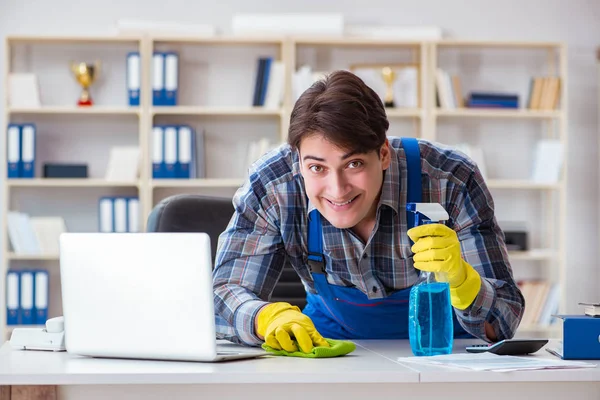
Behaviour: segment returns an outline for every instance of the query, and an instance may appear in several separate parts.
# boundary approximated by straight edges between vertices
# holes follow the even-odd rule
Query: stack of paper
[[[595,368],[596,364],[574,361],[569,361],[536,357],[528,357],[502,356],[487,352],[478,354],[454,354],[424,357],[402,357],[398,358],[398,362],[403,362],[416,364],[440,366],[465,369],[476,371],[488,371],[505,372],[521,370],[556,369],[589,368]]]

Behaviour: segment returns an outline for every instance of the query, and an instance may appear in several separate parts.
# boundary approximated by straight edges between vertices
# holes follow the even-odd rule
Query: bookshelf
[[[486,181],[496,204],[496,215],[501,227],[506,219],[516,215],[527,231],[529,248],[525,251],[508,251],[515,278],[519,283],[541,282],[542,288],[558,283],[559,312],[565,310],[566,267],[565,258],[567,122],[567,78],[566,47],[560,43],[540,43],[456,41],[443,41],[430,44],[429,97],[430,139],[450,145],[465,142],[479,146],[486,155],[485,162],[488,172]],[[518,92],[521,103],[517,109],[443,108],[444,104],[436,102],[437,86],[436,72],[438,68],[449,70],[460,79],[459,88],[468,88],[457,95],[463,97],[468,91]],[[563,162],[559,180],[555,182],[535,182],[528,175],[534,161],[531,156],[537,141],[548,138],[557,139],[562,146]],[[521,337],[542,336],[555,337],[561,334],[555,325],[540,322],[542,309],[550,296],[550,289],[534,291],[524,292],[527,306],[525,315],[516,334]],[[561,81],[559,108],[553,109],[530,109],[529,99],[534,84],[527,85],[527,79],[540,75],[560,77]],[[505,146],[512,141],[516,142],[514,146]]]
[[[566,141],[566,69],[564,47],[554,43],[482,42],[460,41],[426,42],[398,41],[360,38],[272,37],[225,37],[203,38],[175,37],[63,37],[14,36],[6,38],[5,88],[9,72],[34,72],[39,76],[42,107],[33,109],[9,107],[7,95],[4,100],[5,123],[36,122],[38,139],[37,175],[35,179],[4,179],[2,187],[3,243],[0,276],[0,283],[4,288],[7,269],[44,268],[50,272],[50,316],[61,315],[58,254],[29,255],[13,253],[9,244],[6,219],[8,210],[19,210],[37,216],[65,214],[68,230],[85,232],[97,230],[97,200],[103,196],[138,196],[140,203],[140,231],[145,229],[146,216],[161,199],[177,193],[198,193],[210,195],[230,196],[245,182],[247,143],[265,136],[273,143],[285,140],[294,99],[293,74],[302,66],[309,66],[314,72],[347,69],[356,64],[413,64],[418,68],[417,107],[388,108],[390,135],[419,137],[451,144],[443,134],[444,125],[470,124],[476,127],[497,123],[539,125]],[[510,110],[438,109],[435,104],[435,68],[445,48],[474,51],[560,52],[560,61],[553,66],[563,79],[561,110]],[[206,134],[206,177],[202,179],[152,179],[150,133],[154,124],[186,124]],[[543,227],[563,232],[565,213],[564,203],[565,181],[549,184],[534,183],[520,176],[495,176],[487,181],[494,196],[523,196],[548,210],[545,218],[558,214],[557,221]],[[283,62],[285,69],[284,100],[280,108],[251,107],[257,60],[260,56],[270,56]],[[154,51],[175,51],[179,53],[179,101],[177,106],[152,106],[152,55]],[[510,252],[511,262],[542,265],[541,274],[551,274],[557,282],[564,282],[564,236],[540,239],[540,245],[525,251]],[[109,146],[138,144],[141,152],[139,180],[130,182],[108,182],[103,177]],[[71,59],[94,60],[99,58],[106,67],[91,92],[96,104],[88,108],[78,108],[75,104],[80,89],[70,74],[68,63]],[[45,161],[79,161],[83,153],[89,163],[89,179],[41,179],[40,166]],[[129,51],[139,51],[141,59],[140,107],[128,107],[125,83],[125,57]],[[6,340],[11,329],[6,326],[6,298],[0,299],[0,336]],[[553,333],[553,326],[526,326],[519,331],[524,335]],[[3,176],[7,177],[6,160],[2,165]]]

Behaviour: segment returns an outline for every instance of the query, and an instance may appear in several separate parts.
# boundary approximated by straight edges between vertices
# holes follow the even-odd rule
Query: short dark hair
[[[291,114],[288,138],[288,142],[294,149],[298,149],[303,138],[318,133],[324,135],[325,139],[345,150],[366,153],[380,148],[385,142],[389,124],[383,103],[377,93],[370,88],[357,76],[348,71],[340,70],[331,73],[323,79],[316,82],[300,96],[295,104]]]

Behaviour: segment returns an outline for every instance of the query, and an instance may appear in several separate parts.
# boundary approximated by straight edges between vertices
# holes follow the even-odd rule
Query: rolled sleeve
[[[248,301],[242,304],[236,311],[234,317],[234,327],[235,333],[244,344],[252,346],[256,346],[262,344],[263,342],[256,334],[254,327],[255,325],[255,320],[258,313],[263,307],[270,303],[258,300],[251,301]]]
[[[481,278],[481,285],[480,290],[474,301],[467,309],[462,310],[454,308],[460,323],[466,331],[478,337],[483,339],[486,337],[484,324],[495,302],[496,295],[493,285],[484,278]]]

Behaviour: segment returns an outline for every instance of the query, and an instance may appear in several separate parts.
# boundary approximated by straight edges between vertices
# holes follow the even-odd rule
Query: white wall
[[[595,50],[600,43],[600,2],[592,0],[506,0],[454,1],[344,0],[262,1],[214,1],[150,0],[107,0],[97,3],[78,3],[62,0],[0,0],[0,37],[9,34],[101,34],[113,31],[117,18],[141,18],[174,20],[214,24],[225,32],[229,31],[231,15],[238,12],[343,12],[347,23],[371,23],[413,25],[438,25],[454,37],[469,39],[563,41],[568,44],[569,64],[569,128],[570,134],[568,192],[569,222],[567,228],[568,276],[567,299],[569,303],[568,311],[578,311],[577,301],[600,301],[597,284],[600,280],[598,264],[598,195],[597,85]],[[5,126],[5,121],[0,120],[0,126]]]

